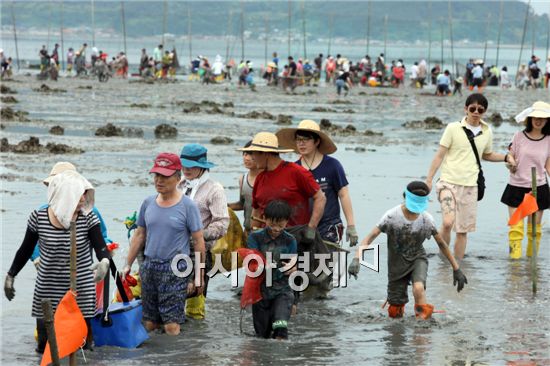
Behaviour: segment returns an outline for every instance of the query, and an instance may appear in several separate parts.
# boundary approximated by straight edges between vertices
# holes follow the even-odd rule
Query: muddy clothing
[[[422,282],[426,287],[426,283],[428,264],[427,256],[422,243],[433,235],[438,234],[433,217],[429,213],[425,212],[421,213],[417,219],[413,221],[409,221],[404,215],[401,204],[387,211],[377,225],[380,230],[387,235],[388,251],[388,302],[393,305],[404,304],[408,302],[407,290],[409,283]]]
[[[248,249],[255,249],[259,251],[267,258],[267,252],[271,253],[272,256],[271,261],[276,264],[277,268],[272,268],[272,285],[268,287],[265,282],[262,283],[261,290],[263,299],[267,300],[271,300],[287,292],[292,292],[288,281],[288,277],[278,269],[285,266],[280,260],[288,261],[288,259],[282,259],[280,254],[292,254],[297,255],[297,243],[295,237],[284,230],[277,238],[272,238],[269,233],[267,228],[265,228],[254,232],[249,235],[247,245]]]
[[[295,238],[285,230],[276,238],[272,238],[266,228],[249,234],[247,247],[251,249],[255,249],[259,251],[267,258],[267,252],[272,254],[271,262],[276,263],[277,267],[272,269],[271,276],[272,284],[268,287],[264,281],[261,286],[262,300],[253,305],[253,321],[255,330],[257,335],[264,338],[270,338],[273,330],[273,337],[287,338],[287,324],[290,317],[292,304],[294,303],[294,295],[289,283],[288,277],[278,269],[285,265],[281,262],[281,254],[292,254],[297,255],[297,243]],[[266,272],[266,279],[269,274]]]
[[[244,221],[243,225],[245,230],[250,231],[251,229],[252,201],[252,196],[253,186],[251,186],[248,179],[249,177],[249,173],[247,173],[242,176],[242,185],[240,188],[240,197],[239,201],[242,203],[244,212]]]
[[[336,243],[340,243],[341,235],[335,227],[342,225],[342,220],[340,216],[340,205],[338,193],[349,184],[345,175],[345,172],[340,162],[336,159],[325,154],[322,161],[316,168],[311,171],[316,181],[325,194],[326,202],[323,215],[318,225],[318,231],[324,239]],[[300,158],[296,163],[302,166]]]
[[[292,208],[292,214],[287,226],[303,225],[308,223],[310,219],[310,200],[317,192],[320,188],[318,184],[311,173],[303,168],[294,163],[283,161],[272,171],[263,171],[256,178],[253,189],[253,200],[252,207],[259,210],[259,215],[263,214],[264,209],[270,201],[278,199],[286,201]]]
[[[275,338],[279,337],[284,339],[288,338],[288,324],[291,314],[291,309],[294,302],[294,294],[291,292],[286,292],[271,300],[263,299],[252,305],[253,322],[255,331],[258,337],[269,338]]]

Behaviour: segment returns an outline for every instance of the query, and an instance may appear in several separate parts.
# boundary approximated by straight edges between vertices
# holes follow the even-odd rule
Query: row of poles
[[[452,1],[448,0],[448,22],[450,43],[451,59],[454,74],[456,74],[456,65],[454,55]],[[500,0],[500,4],[495,65],[499,65],[501,36],[502,30],[504,6],[504,1]],[[428,5],[428,55],[427,60],[429,69],[432,55],[432,0]],[[301,0],[303,55],[307,59],[307,38],[305,1]],[[240,0],[240,25],[241,59],[245,59],[244,12],[244,3]],[[372,1],[369,0],[367,6],[366,45],[366,53],[370,54]],[[14,1],[12,0],[11,12],[17,63],[18,70],[20,68],[20,61],[18,47]],[[288,0],[288,55],[292,55],[292,1]],[[527,6],[524,23],[518,65],[519,71],[526,35],[527,26],[531,9],[529,0]],[[226,60],[230,58],[233,49],[230,45],[233,13],[229,13],[226,38]],[[124,51],[127,55],[126,29],[124,1],[120,1],[120,6]],[[189,56],[192,60],[192,21],[190,5],[188,7],[187,16],[188,28]],[[164,46],[167,26],[168,2],[164,0],[163,5],[163,23],[161,43]],[[389,17],[385,14],[383,25],[383,52],[387,60],[387,38]],[[334,30],[334,14],[329,14],[329,34],[327,55],[331,53],[332,42]],[[61,1],[60,8],[61,25],[60,30],[62,57],[62,64],[63,70],[65,62],[63,33],[63,1]],[[491,24],[491,16],[489,12],[487,19],[483,60],[486,60],[487,54],[489,33]],[[91,0],[92,46],[95,46],[95,1]],[[265,59],[266,65],[268,60],[269,20],[266,15],[265,20]],[[441,31],[441,63],[443,68],[444,58],[444,38],[445,32],[444,25],[445,19],[440,17]],[[549,56],[550,34],[550,23],[549,21],[546,49],[547,57]],[[532,54],[534,54],[535,44],[535,26],[532,25]],[[49,14],[50,20],[48,27],[48,47],[49,47],[51,16],[52,11],[50,2]]]

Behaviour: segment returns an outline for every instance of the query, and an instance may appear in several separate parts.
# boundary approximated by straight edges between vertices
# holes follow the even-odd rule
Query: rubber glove
[[[351,279],[351,276],[354,276],[356,281],[358,279],[357,274],[359,273],[360,269],[360,265],[359,258],[354,258],[348,268],[348,272]]]
[[[460,292],[464,287],[464,285],[468,283],[466,277],[459,268],[459,269],[453,271],[453,286],[457,285],[458,282],[457,291],[458,292]]]
[[[93,264],[90,268],[90,270],[95,271],[94,276],[94,282],[99,282],[104,279],[105,275],[108,273],[110,265],[109,260],[108,258],[103,258],[100,262],[96,263]]]
[[[314,239],[315,239],[316,229],[313,228],[309,226],[308,225],[303,236],[302,241],[304,243],[309,244],[313,243]]]
[[[346,230],[346,241],[350,243],[350,246],[354,246],[357,245],[359,238],[356,230],[355,225],[348,225],[348,226]]]
[[[14,298],[15,294],[14,283],[14,277],[8,274],[7,275],[5,280],[4,289],[6,298],[10,301]]]

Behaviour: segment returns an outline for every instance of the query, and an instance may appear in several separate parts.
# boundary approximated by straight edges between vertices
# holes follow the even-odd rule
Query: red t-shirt
[[[252,207],[260,210],[260,215],[263,214],[264,209],[270,201],[278,199],[286,201],[292,208],[292,215],[287,226],[303,225],[308,223],[311,215],[309,201],[321,187],[315,180],[311,172],[300,166],[294,163],[282,161],[277,168],[272,171],[262,171],[256,178],[253,189],[252,198],[253,198]]]

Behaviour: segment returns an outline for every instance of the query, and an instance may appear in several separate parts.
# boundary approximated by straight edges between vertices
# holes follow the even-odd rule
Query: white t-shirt
[[[419,69],[417,65],[413,65],[411,68],[411,79],[416,79],[418,75],[418,71]]]

